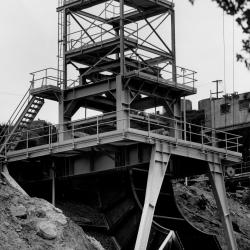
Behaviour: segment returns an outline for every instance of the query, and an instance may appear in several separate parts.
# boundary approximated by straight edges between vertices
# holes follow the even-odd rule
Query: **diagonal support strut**
[[[224,183],[224,179],[222,167],[220,164],[213,163],[209,163],[209,176],[210,182],[212,186],[213,192],[217,205],[220,215],[224,231],[225,236],[228,246],[228,250],[236,250],[238,249],[234,233],[230,216],[230,213],[228,205],[226,196],[226,192]]]
[[[158,144],[155,144],[152,149],[148,175],[145,199],[142,214],[135,247],[135,250],[146,250],[148,242],[154,214],[155,209],[158,198],[165,175],[170,158],[170,154],[165,154],[162,149],[162,145]],[[161,149],[159,152],[159,145]]]

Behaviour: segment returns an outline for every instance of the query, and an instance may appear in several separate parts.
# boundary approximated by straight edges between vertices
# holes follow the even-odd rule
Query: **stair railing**
[[[5,140],[10,132],[11,132],[12,128],[15,124],[21,113],[25,107],[28,103],[30,99],[30,88],[29,88],[17,106],[6,124],[0,133],[0,145],[4,144],[5,142]]]

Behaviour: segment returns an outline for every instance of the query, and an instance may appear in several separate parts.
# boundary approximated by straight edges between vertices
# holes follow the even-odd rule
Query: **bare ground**
[[[22,195],[20,192],[1,181],[0,182],[0,249],[3,250],[79,250],[98,250],[103,249],[99,242],[85,234],[82,229],[65,216],[63,214],[61,210],[56,208],[45,200],[30,197]]]
[[[228,249],[225,243],[221,222],[219,218],[218,210],[216,206],[216,203],[210,188],[205,182],[199,182],[194,185],[190,186],[185,186],[179,183],[175,184],[175,193],[177,197],[177,203],[183,214],[193,225],[202,231],[213,234],[217,235],[221,245],[224,250]],[[250,250],[250,210],[248,206],[242,203],[242,199],[237,199],[234,194],[228,194],[228,199],[231,216],[234,230],[239,250]]]

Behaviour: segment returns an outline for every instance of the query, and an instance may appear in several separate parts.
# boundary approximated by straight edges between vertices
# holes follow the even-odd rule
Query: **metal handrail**
[[[4,140],[9,133],[10,133],[11,129],[11,128],[14,124],[15,123],[17,118],[23,109],[27,104],[30,98],[30,90],[29,88],[15,109],[12,114],[8,121],[5,125],[0,134],[0,141],[1,143],[3,138]]]
[[[51,67],[43,69],[30,73],[31,77],[32,75],[32,80],[30,81],[31,85],[30,90],[34,89],[35,87],[35,85],[39,85],[39,87],[41,87],[51,85],[56,85],[57,87],[61,87],[62,83],[61,78],[62,80],[62,76],[63,72],[64,71]]]
[[[84,133],[79,137],[85,136],[96,135],[99,139],[99,134],[104,132],[117,130],[116,123],[120,121],[124,122],[128,119],[117,119],[117,114],[120,112],[127,112],[130,125],[133,129],[133,122],[136,122],[141,127],[134,129],[145,131],[149,137],[155,134],[160,134],[166,136],[175,138],[176,134],[171,133],[171,130],[182,134],[186,131],[187,135],[183,140],[200,143],[203,146],[212,146],[238,152],[241,145],[239,143],[240,136],[234,134],[216,130],[194,124],[184,122],[176,119],[155,114],[152,114],[137,110],[129,109],[111,112],[84,119],[74,121],[56,125],[51,125],[38,127],[20,132],[15,133],[12,135],[25,135],[25,138],[18,140],[19,144],[21,142],[25,144],[28,149],[29,147],[29,140],[37,140],[43,138],[47,138],[50,143],[59,143],[58,139],[60,134],[70,133],[70,139],[74,139],[74,135],[78,132]],[[36,131],[42,129],[47,129],[49,132],[43,135],[36,136]],[[211,133],[210,142],[206,142],[207,136],[204,132],[205,130]],[[218,137],[215,135],[223,133],[224,137]],[[188,126],[190,130],[185,130],[183,126]],[[193,131],[192,128],[198,128],[198,131]],[[56,141],[52,138],[56,136]],[[88,120],[92,123],[87,124]],[[81,121],[85,121],[81,125]],[[107,131],[108,124],[110,125]],[[48,144],[47,141],[43,144]],[[9,143],[9,144],[16,143],[14,142]],[[180,139],[178,136],[176,139]],[[198,142],[196,137],[198,137]],[[8,142],[6,146],[8,147]]]
[[[190,136],[182,136],[188,141],[197,142],[191,136],[199,136],[199,142],[203,145],[209,145],[217,147],[221,147],[227,150],[235,149],[236,152],[239,152],[239,147],[242,146],[239,142],[239,140],[242,136],[217,130],[210,128],[193,124],[172,118],[168,117],[161,116],[156,114],[151,114],[136,110],[130,109],[129,110],[130,115],[129,116],[131,120],[131,112],[145,118],[144,121],[138,119],[136,120],[145,124],[150,122],[151,128],[153,125],[170,130],[175,130],[176,132],[180,132],[185,133]],[[169,123],[174,125],[163,125],[154,121],[158,119],[164,120],[165,120],[166,124]],[[209,142],[205,142],[209,133],[212,133],[209,137],[211,141]],[[192,128],[198,128],[196,129],[201,132],[195,132],[191,130]],[[183,126],[189,127],[190,130],[186,131]],[[220,135],[220,137],[216,137],[216,135]],[[153,117],[158,118],[153,120]],[[207,130],[205,135],[204,130]],[[132,117],[133,120],[137,119]],[[224,145],[218,145],[222,143]],[[153,131],[148,131],[151,132]]]
[[[95,25],[89,28],[88,28],[87,32],[89,33],[89,35],[88,35],[81,29],[70,33],[67,35],[67,38],[68,50],[78,49],[79,47],[88,46],[94,43],[90,40],[89,36],[90,35],[95,41],[96,42],[101,42],[101,43],[111,38],[120,37],[113,31],[113,27],[110,29],[102,28],[112,22],[112,20],[110,20],[106,22],[101,24]],[[130,27],[124,27],[124,31],[128,33],[128,37],[133,37],[138,40],[139,39],[138,35],[138,24],[136,23],[132,23],[137,26],[135,27],[137,28],[133,29]],[[78,35],[78,38],[72,39],[74,38],[70,38],[70,37]],[[96,31],[100,29],[100,33]],[[91,30],[93,30],[93,34],[91,34]],[[132,20],[126,19],[124,19],[130,21]],[[134,35],[134,33],[137,33],[137,35]],[[78,45],[78,46],[75,45],[79,44]]]
[[[138,67],[137,72],[141,72],[147,69],[148,69],[152,68],[152,72],[153,70],[157,72],[157,78],[160,79],[160,78],[171,82],[175,82],[172,75],[174,73],[170,70],[166,70],[165,68],[167,64],[168,66],[167,62],[165,63],[161,63],[156,65],[150,66],[145,63],[142,61],[138,61],[137,63]],[[176,72],[177,70],[176,76],[177,84],[185,85],[190,87],[195,88],[195,82],[198,80],[194,77],[196,76],[197,72],[180,66],[176,66]],[[148,57],[139,53],[138,53],[140,56],[148,59],[152,59],[152,57]],[[171,75],[171,77],[169,78],[164,76],[164,74]],[[128,56],[134,53],[129,53],[131,54],[127,54],[127,56]],[[127,73],[129,74],[129,70]],[[137,55],[136,58],[138,58]],[[126,64],[126,59],[125,62]]]

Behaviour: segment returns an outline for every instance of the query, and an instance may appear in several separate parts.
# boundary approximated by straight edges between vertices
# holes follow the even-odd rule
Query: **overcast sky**
[[[0,45],[0,72],[1,76],[0,87],[0,122],[6,122],[28,88],[31,78],[29,73],[47,67],[56,66],[57,43],[57,14],[56,12],[57,0],[12,0],[12,1],[1,1],[0,30],[1,34]],[[211,81],[224,78],[223,53],[223,38],[222,34],[223,26],[223,15],[222,10],[217,7],[216,3],[209,0],[196,1],[196,3],[193,7],[187,0],[175,0],[176,6],[176,41],[177,63],[179,65],[197,71],[197,81],[198,94],[192,97],[194,107],[197,107],[197,101],[203,98],[209,97],[210,89],[215,90]],[[225,23],[226,53],[226,89],[229,94],[233,91],[233,60],[236,58],[233,55],[233,23],[232,17],[225,16]],[[246,70],[243,64],[235,62],[235,91],[242,92],[250,91],[250,72]],[[57,104],[52,102],[47,101],[45,106],[38,116],[38,118],[57,123]],[[235,52],[240,51],[242,35],[239,27],[235,23]],[[222,84],[221,88],[223,91],[224,87]]]

